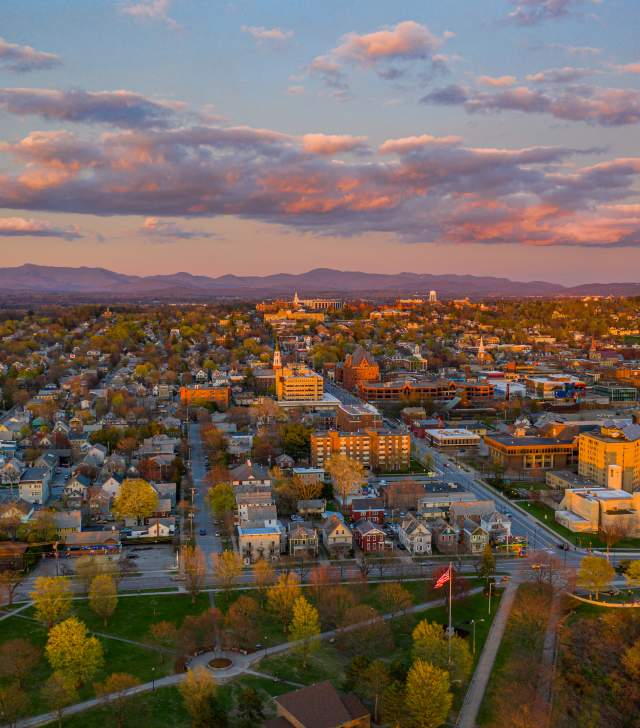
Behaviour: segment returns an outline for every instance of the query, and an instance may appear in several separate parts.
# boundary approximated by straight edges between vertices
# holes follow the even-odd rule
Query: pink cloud
[[[239,126],[125,130],[88,138],[67,132],[38,132],[0,146],[0,154],[11,155],[12,163],[3,163],[0,178],[0,208],[100,215],[133,215],[145,217],[142,233],[153,240],[178,240],[206,236],[175,218],[230,216],[273,223],[297,229],[347,237],[372,232],[390,233],[407,242],[518,242],[528,245],[640,245],[634,230],[637,216],[640,158],[619,158],[585,166],[578,164],[580,150],[564,147],[497,148],[465,147],[458,138],[423,135],[388,140],[364,159],[358,155],[336,162],[331,155],[366,148],[364,137],[320,134],[294,136],[273,130]]]
[[[79,230],[76,226],[61,227],[47,221],[23,218],[21,217],[12,217],[8,218],[0,218],[0,237],[49,237],[62,238],[66,240],[75,240],[82,237]]]
[[[242,26],[241,30],[249,35],[255,40],[258,45],[272,44],[273,45],[282,45],[291,39],[294,35],[293,31],[277,27],[268,28],[263,26]]]
[[[453,145],[461,143],[462,139],[461,137],[453,135],[438,137],[427,134],[387,140],[380,145],[379,150],[380,154],[402,154],[421,149],[429,145]]]
[[[427,26],[412,20],[407,20],[390,27],[386,27],[367,34],[352,32],[343,36],[340,43],[328,53],[316,57],[309,66],[309,72],[320,77],[326,85],[339,90],[344,94],[348,88],[347,76],[345,68],[348,64],[364,68],[371,68],[382,78],[389,80],[396,80],[406,75],[411,68],[419,66],[419,77],[423,82],[428,75],[446,68],[446,58],[438,52],[443,43],[456,35],[447,30],[441,38],[431,32]],[[428,68],[423,64],[428,62]]]
[[[517,80],[515,76],[507,75],[503,75],[498,77],[494,77],[485,75],[479,77],[477,79],[480,84],[488,86],[501,88],[502,87],[514,86]]]
[[[320,133],[309,133],[302,136],[302,147],[304,151],[315,154],[326,155],[332,155],[336,153],[363,150],[367,148],[367,137],[362,136],[340,135],[331,135]]]
[[[26,73],[32,71],[49,69],[61,64],[60,57],[55,54],[39,51],[27,45],[20,45],[11,43],[0,37],[0,68],[16,73]]]
[[[169,28],[175,30],[179,29],[179,25],[174,19],[169,16],[169,9],[171,4],[171,0],[142,0],[139,2],[133,2],[124,4],[120,7],[121,12],[138,20],[164,23]]]

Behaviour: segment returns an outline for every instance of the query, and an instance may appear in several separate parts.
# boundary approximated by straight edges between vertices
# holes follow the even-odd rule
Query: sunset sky
[[[264,274],[324,267],[381,272],[464,273],[571,282],[640,281],[640,14],[637,0],[351,0],[237,0],[3,0],[0,30],[0,245],[3,267],[25,263],[100,266],[127,273]]]

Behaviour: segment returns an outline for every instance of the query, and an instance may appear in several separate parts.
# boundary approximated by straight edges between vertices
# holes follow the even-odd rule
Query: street
[[[190,466],[193,483],[193,502],[195,509],[192,527],[188,522],[184,523],[184,528],[193,529],[196,543],[206,556],[208,566],[211,567],[211,554],[223,552],[221,538],[215,535],[215,526],[212,519],[207,499],[207,492],[208,486],[205,480],[207,469],[200,433],[200,423],[190,423],[188,433],[190,458]],[[201,529],[206,530],[206,535],[201,535]],[[184,493],[185,500],[191,493]]]

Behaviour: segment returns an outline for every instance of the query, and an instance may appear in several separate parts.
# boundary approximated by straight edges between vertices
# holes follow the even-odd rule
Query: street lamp
[[[481,619],[471,619],[470,621],[473,627],[473,641],[472,654],[475,655],[476,651],[476,623],[479,622],[483,622],[486,620],[483,618]]]
[[[488,614],[491,615],[491,607],[492,589],[494,585],[494,581],[489,581],[489,593],[488,610]]]
[[[152,691],[155,692],[155,666],[152,666],[151,671],[152,669]]]

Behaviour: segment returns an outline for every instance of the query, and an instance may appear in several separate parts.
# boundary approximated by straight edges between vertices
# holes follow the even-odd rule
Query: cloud
[[[305,90],[304,86],[300,85],[292,85],[287,88],[287,94],[295,96],[304,95],[305,91]]]
[[[513,86],[517,80],[515,76],[507,75],[496,77],[484,75],[477,78],[478,83],[488,86],[497,88]]]
[[[603,88],[587,85],[569,86],[556,92],[533,90],[523,86],[497,92],[484,92],[473,90],[457,85],[451,85],[434,91],[422,97],[422,102],[443,105],[461,105],[470,113],[485,112],[518,111],[529,113],[545,114],[567,121],[579,121],[595,125],[610,127],[637,124],[640,120],[640,91],[629,89]]]
[[[19,217],[11,217],[9,218],[0,218],[0,237],[49,237],[62,238],[68,241],[75,240],[83,237],[76,226],[61,227],[57,226],[50,222]]]
[[[536,25],[548,20],[557,20],[573,16],[579,15],[586,4],[599,4],[600,0],[509,0],[516,7],[508,15],[508,21],[520,25],[527,26]]]
[[[525,77],[528,81],[536,83],[549,83],[556,84],[571,83],[593,75],[598,72],[593,69],[566,66],[561,68],[554,68],[530,74]]]
[[[143,0],[139,2],[126,3],[119,8],[121,12],[134,18],[141,21],[158,22],[162,23],[172,30],[176,30],[180,27],[176,21],[169,16],[169,11],[171,0]]]
[[[407,243],[418,242],[593,246],[619,247],[640,244],[637,222],[640,158],[618,158],[582,166],[580,156],[598,151],[561,147],[486,148],[465,146],[461,139],[424,134],[385,141],[378,150],[367,149],[366,159],[356,154],[337,161],[332,156],[342,151],[357,151],[366,141],[358,136],[318,134],[300,136],[246,126],[188,126],[164,129],[132,129],[82,136],[66,131],[35,132],[15,141],[1,143],[0,208],[56,213],[137,216],[146,218],[141,233],[151,240],[177,240],[208,236],[177,220],[226,216],[275,224],[291,229],[345,237],[375,232],[388,233]]]
[[[242,31],[249,34],[255,40],[257,45],[261,46],[264,45],[281,46],[287,43],[294,35],[293,31],[277,27],[269,28],[262,26],[249,26],[243,25],[241,28]]]
[[[220,239],[217,234],[209,232],[194,230],[181,226],[178,222],[167,220],[162,220],[157,217],[147,217],[138,232],[150,238],[154,238],[164,242],[178,239],[182,240],[199,239]]]
[[[462,137],[450,135],[442,137],[437,137],[427,134],[387,140],[381,144],[378,150],[381,154],[404,154],[419,150],[430,145],[454,145],[462,143]]]
[[[310,74],[319,76],[326,85],[343,92],[349,88],[345,68],[349,66],[372,70],[380,77],[387,80],[396,80],[403,77],[411,70],[417,69],[422,82],[438,71],[446,70],[446,58],[438,52],[444,42],[456,35],[448,31],[439,37],[432,33],[427,26],[408,19],[393,26],[383,28],[368,34],[350,33],[343,36],[340,43],[327,54],[317,56],[308,67]]]
[[[47,119],[86,123],[102,123],[125,128],[165,127],[182,105],[161,101],[155,101],[136,93],[123,90],[108,92],[89,92],[81,90],[62,91],[49,89],[17,88],[0,88],[0,107],[7,112],[22,116],[27,115],[37,115]]]
[[[536,43],[529,46],[529,50],[540,51],[548,51],[546,50],[563,51],[573,56],[592,57],[601,54],[602,50],[601,48],[589,46],[581,46],[559,43]]]
[[[309,133],[302,136],[302,147],[304,151],[314,154],[327,155],[333,155],[337,153],[355,151],[363,151],[367,149],[367,137],[362,136],[340,135],[329,135],[321,133]]]
[[[619,73],[640,74],[640,62],[631,63],[619,65],[612,64],[611,69]]]
[[[26,45],[20,45],[11,43],[0,37],[0,68],[16,73],[25,73],[33,71],[50,69],[61,64],[60,57],[54,54],[38,51],[31,47]]]

